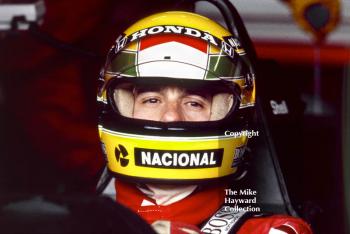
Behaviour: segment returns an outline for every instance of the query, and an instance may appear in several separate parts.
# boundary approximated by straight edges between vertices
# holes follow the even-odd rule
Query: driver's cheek
[[[188,121],[208,121],[209,119],[209,114],[205,113],[207,112],[201,111],[187,111],[185,116],[185,120]]]
[[[136,104],[134,108],[133,117],[137,119],[150,120],[156,121],[160,121],[162,110],[161,110],[162,108],[161,107],[155,108],[153,106],[153,108],[143,104],[139,104],[139,105]]]
[[[198,108],[192,107],[188,105],[184,105],[182,109],[182,112],[184,116],[184,121],[208,121],[210,118],[210,109],[206,108]]]

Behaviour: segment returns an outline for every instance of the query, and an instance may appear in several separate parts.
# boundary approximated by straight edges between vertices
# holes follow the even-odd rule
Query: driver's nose
[[[161,119],[162,122],[169,122],[180,121],[184,121],[180,106],[175,100],[174,102],[168,103],[166,105],[162,114]]]

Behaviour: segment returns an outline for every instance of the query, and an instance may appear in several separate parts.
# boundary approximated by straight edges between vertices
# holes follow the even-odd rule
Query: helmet
[[[106,157],[108,170],[117,177],[136,182],[179,184],[209,182],[236,175],[241,163],[248,139],[249,121],[255,102],[255,76],[250,62],[238,39],[222,26],[207,18],[197,14],[186,12],[172,11],[151,15],[135,23],[119,36],[109,52],[105,65],[100,74],[97,100],[100,106],[99,133],[103,151]],[[140,87],[158,87],[163,85],[175,85],[194,90],[203,90],[212,97],[210,116],[206,121],[178,121],[166,122],[133,118],[135,90]]]

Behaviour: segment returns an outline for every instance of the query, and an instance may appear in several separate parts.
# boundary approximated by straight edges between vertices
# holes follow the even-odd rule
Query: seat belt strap
[[[222,206],[204,225],[201,229],[201,232],[205,233],[216,234],[229,234],[236,233],[241,226],[248,218],[252,216],[252,213],[250,212],[239,209],[236,208],[238,207]]]

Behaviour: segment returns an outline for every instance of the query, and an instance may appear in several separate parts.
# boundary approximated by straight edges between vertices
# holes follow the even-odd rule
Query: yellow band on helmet
[[[130,27],[124,32],[127,36],[131,34],[142,29],[160,25],[172,25],[170,24],[176,25],[194,28],[204,31],[208,32],[222,40],[224,36],[230,36],[231,34],[223,27],[219,24],[213,21],[206,17],[193,13],[189,12],[177,11],[170,11],[151,15],[138,21]]]
[[[233,136],[194,137],[190,140],[179,137],[155,137],[140,135],[121,133],[99,128],[101,140],[104,145],[108,163],[107,164],[110,171],[122,176],[140,178],[159,180],[173,180],[180,181],[191,180],[198,181],[224,177],[235,173],[237,169],[236,163],[240,160],[243,154],[247,140],[247,136],[241,136],[236,138]]]

